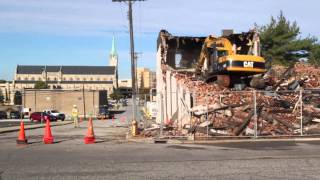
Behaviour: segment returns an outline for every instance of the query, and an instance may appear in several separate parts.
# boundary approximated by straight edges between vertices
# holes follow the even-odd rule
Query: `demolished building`
[[[165,135],[183,135],[190,133],[207,136],[270,136],[284,135],[289,136],[307,134],[316,134],[320,133],[320,100],[318,100],[320,96],[320,69],[312,65],[300,63],[295,63],[291,66],[287,68],[282,66],[274,66],[262,76],[266,84],[266,88],[258,90],[247,86],[243,91],[236,91],[231,88],[221,86],[214,83],[207,83],[195,78],[193,69],[196,67],[198,58],[203,44],[206,37],[197,37],[173,36],[166,31],[162,30],[159,35],[157,46],[157,105],[158,113],[156,123],[164,123],[171,130]],[[237,37],[230,33],[229,37]],[[253,43],[252,46],[258,46]],[[261,53],[257,51],[253,53]]]

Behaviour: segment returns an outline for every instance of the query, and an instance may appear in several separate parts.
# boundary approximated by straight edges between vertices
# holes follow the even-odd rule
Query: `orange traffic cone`
[[[115,123],[115,119],[113,115],[112,118],[112,123]]]
[[[125,118],[124,116],[120,118],[120,119],[123,124],[126,120],[126,116]]]
[[[95,143],[95,137],[94,133],[93,128],[92,118],[90,116],[88,124],[88,128],[87,133],[84,139],[85,144],[91,144]]]
[[[25,136],[24,123],[21,119],[20,127],[19,136],[18,134],[18,139],[16,140],[17,144],[28,144],[27,141],[26,137]]]
[[[52,144],[54,140],[54,139],[51,133],[50,122],[50,120],[46,118],[46,122],[45,133],[43,139],[44,144]]]

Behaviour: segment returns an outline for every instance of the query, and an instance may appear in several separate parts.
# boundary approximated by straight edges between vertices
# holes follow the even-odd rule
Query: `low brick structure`
[[[67,116],[70,115],[73,107],[73,105],[77,105],[80,115],[87,115],[91,114],[96,115],[100,107],[107,104],[107,91],[103,90],[83,90],[85,91],[79,90],[43,90],[29,89],[25,89],[23,93],[22,102],[23,107],[27,108],[31,108],[31,112],[42,111],[46,109],[54,109],[65,113]]]

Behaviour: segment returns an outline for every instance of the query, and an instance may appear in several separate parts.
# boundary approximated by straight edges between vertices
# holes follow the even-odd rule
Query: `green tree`
[[[3,104],[4,102],[4,96],[2,90],[0,90],[0,103]]]
[[[34,86],[34,89],[48,89],[48,88],[47,84],[43,81],[37,81]]]
[[[20,91],[16,91],[14,95],[14,104],[17,105],[22,105],[22,93]]]
[[[292,61],[289,56],[286,56],[287,53],[291,51],[302,50],[306,50],[311,52],[310,61],[312,63],[317,64],[320,56],[320,51],[317,43],[317,39],[313,37],[301,38],[299,37],[300,31],[299,27],[295,21],[291,22],[287,20],[281,11],[279,16],[275,18],[271,16],[271,21],[270,23],[259,28],[261,41],[262,55],[267,59],[271,58],[273,61],[273,63],[287,65],[291,63]]]
[[[315,44],[312,49],[311,52],[310,62],[313,64],[318,65],[316,66],[320,66],[320,46],[319,44]]]
[[[114,88],[113,93],[110,94],[110,98],[114,100],[118,100],[117,101],[121,99],[122,97],[123,99],[123,96],[120,91],[119,89],[115,89]]]

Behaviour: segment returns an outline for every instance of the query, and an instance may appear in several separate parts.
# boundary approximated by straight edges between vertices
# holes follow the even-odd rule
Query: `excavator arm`
[[[226,38],[217,38],[213,36],[208,36],[205,40],[201,50],[196,69],[196,71],[198,74],[202,71],[208,71],[210,67],[211,68],[214,68],[211,66],[214,62],[212,61],[218,61],[219,56],[221,56],[222,55],[218,52],[225,52],[223,56],[227,55],[231,55],[233,54],[232,45],[230,41]],[[216,57],[211,57],[213,56],[218,56]]]

